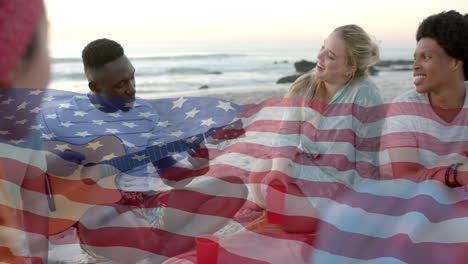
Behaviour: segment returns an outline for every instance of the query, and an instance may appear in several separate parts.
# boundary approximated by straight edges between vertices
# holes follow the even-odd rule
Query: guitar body
[[[121,194],[115,183],[115,177],[118,175],[119,171],[109,165],[100,165],[88,167],[82,165],[90,163],[97,163],[107,159],[125,155],[125,150],[120,139],[114,136],[102,136],[86,144],[78,145],[67,144],[59,141],[50,141],[43,143],[47,151],[48,177],[53,200],[55,204],[55,211],[49,211],[49,234],[51,235],[63,232],[79,220],[82,215],[90,208],[96,205],[118,202],[121,198]],[[57,155],[66,150],[66,149],[84,154],[85,159],[79,164],[64,159]]]
[[[118,174],[157,160],[185,151],[198,149],[205,138],[223,127],[211,128],[206,132],[186,139],[150,146],[145,149],[127,155],[123,143],[117,136],[102,136],[86,144],[78,145],[69,144],[59,141],[48,141],[43,144],[47,154],[47,172],[48,176],[49,196],[49,234],[53,235],[64,231],[77,222],[86,211],[93,206],[98,205],[118,202],[121,198],[121,194],[115,183],[115,178]]]

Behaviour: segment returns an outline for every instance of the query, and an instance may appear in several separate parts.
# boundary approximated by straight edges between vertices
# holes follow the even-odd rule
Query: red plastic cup
[[[284,218],[285,202],[287,190],[287,185],[279,181],[273,181],[267,188],[266,200],[267,216],[269,222],[273,224],[280,224],[283,222]]]
[[[196,243],[197,259],[197,263],[200,264],[217,264],[218,262],[219,243],[219,239],[217,236],[211,235],[202,235],[195,238]]]

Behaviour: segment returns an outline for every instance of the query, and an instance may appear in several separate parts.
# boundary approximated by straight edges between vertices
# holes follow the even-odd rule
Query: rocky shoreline
[[[371,76],[378,75],[382,71],[412,71],[413,60],[382,60],[375,65],[369,68],[369,72]],[[303,74],[310,71],[316,66],[316,62],[313,62],[305,60],[300,60],[302,61],[295,62],[294,65],[297,74],[282,77],[276,81],[277,84],[292,83]]]

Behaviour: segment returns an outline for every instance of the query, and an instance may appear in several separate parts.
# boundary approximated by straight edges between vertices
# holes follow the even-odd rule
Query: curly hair
[[[465,81],[468,77],[468,14],[462,15],[456,11],[452,10],[447,12],[443,12],[428,17],[422,21],[418,28],[416,35],[416,40],[418,41],[423,38],[427,37],[435,40],[445,51],[449,56],[464,61],[464,71]]]
[[[101,38],[93,41],[86,45],[82,52],[82,58],[85,70],[90,69],[97,69],[112,61],[116,60],[124,55],[124,50],[120,44],[112,40]]]

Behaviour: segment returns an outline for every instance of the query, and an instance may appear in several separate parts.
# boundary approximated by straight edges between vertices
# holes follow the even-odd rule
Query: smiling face
[[[105,65],[101,68],[92,71],[92,80],[90,80],[89,86],[93,93],[100,96],[115,98],[133,99],[135,96],[135,69],[125,55]]]
[[[348,65],[346,44],[345,44],[338,32],[333,32],[324,42],[324,44],[321,48],[319,53],[317,57],[317,65],[315,69],[315,74],[316,78],[327,83],[338,84],[343,84],[347,82],[353,72],[355,67]]]
[[[454,63],[456,63],[456,59],[449,56],[445,51],[434,39],[425,37],[418,41],[414,57],[413,71],[414,79],[414,83],[416,87],[416,91],[420,93],[433,92],[437,93],[439,92],[456,78],[453,68]]]

